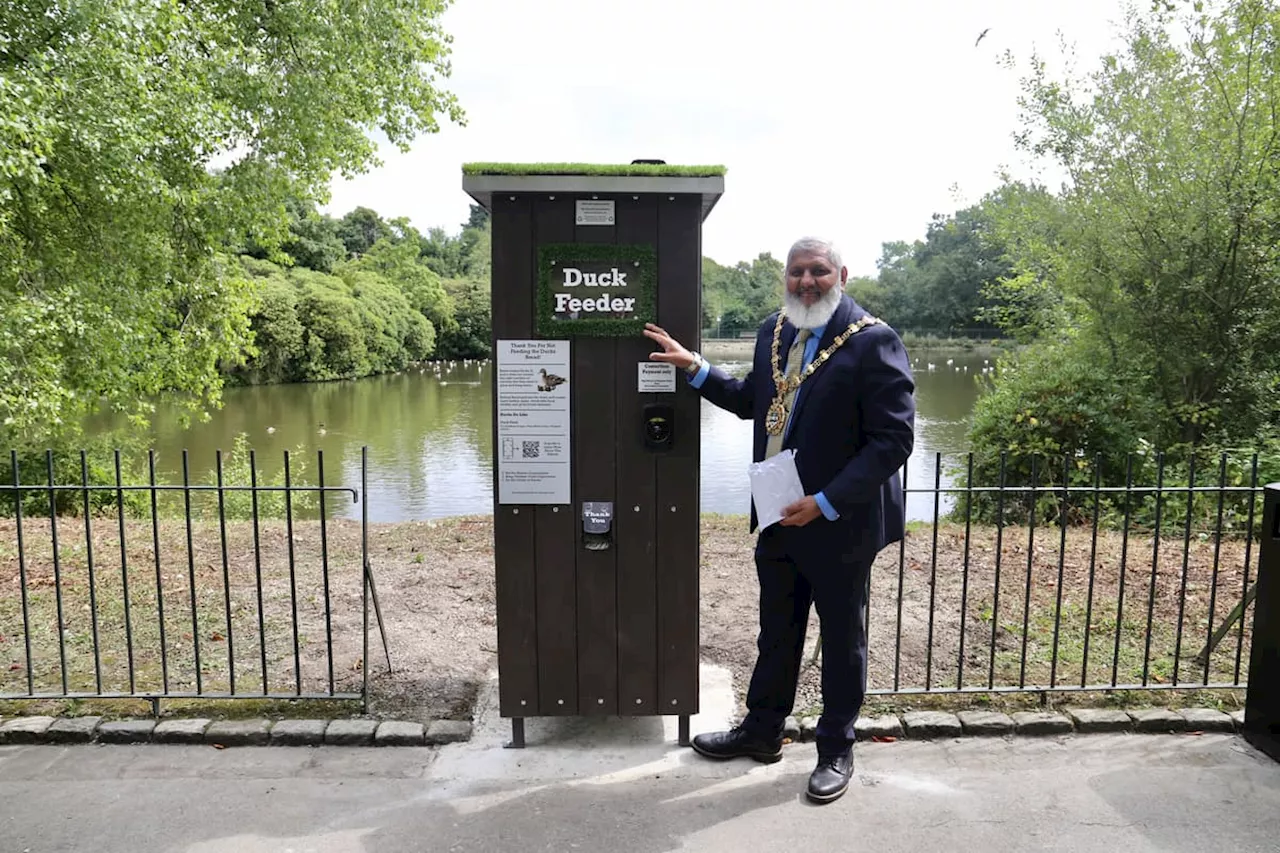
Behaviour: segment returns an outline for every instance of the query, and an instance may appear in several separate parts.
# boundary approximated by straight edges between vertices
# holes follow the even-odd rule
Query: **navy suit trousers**
[[[748,689],[746,729],[764,737],[777,737],[794,705],[810,607],[816,606],[820,622],[823,710],[815,733],[819,753],[839,752],[853,746],[855,724],[866,690],[867,646],[864,608],[870,569],[876,553],[874,547],[851,548],[845,525],[818,520],[798,529],[773,525],[759,534],[755,554],[760,587],[758,658]]]

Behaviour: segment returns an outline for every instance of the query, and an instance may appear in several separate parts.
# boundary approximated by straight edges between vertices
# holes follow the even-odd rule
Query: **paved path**
[[[1103,851],[1274,852],[1280,849],[1280,768],[1233,735],[1074,735],[1061,738],[983,738],[859,745],[855,783],[841,801],[816,808],[801,794],[814,757],[812,744],[788,745],[784,761],[769,767],[748,762],[711,763],[675,746],[674,720],[529,721],[528,749],[503,749],[507,728],[489,709],[480,719],[472,742],[440,748],[215,748],[192,746],[0,746],[0,849],[5,853],[180,851],[186,853],[380,853],[387,851],[599,851],[610,853],[817,851],[984,851]],[[695,730],[708,727],[724,709],[713,706],[695,720]]]

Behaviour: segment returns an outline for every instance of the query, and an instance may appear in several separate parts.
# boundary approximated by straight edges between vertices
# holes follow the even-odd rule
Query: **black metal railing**
[[[910,485],[906,496],[914,518],[902,543],[883,552],[872,574],[868,596],[869,662],[868,694],[1078,691],[1245,687],[1247,665],[1262,494],[1258,456],[1218,459],[1209,478],[1198,474],[1194,458],[1176,466],[1160,454],[1129,456],[1107,462],[1075,456],[1057,460],[965,457],[948,461],[936,453],[931,462],[933,487]]]
[[[26,481],[17,451],[9,453],[6,481],[0,487],[0,571],[0,699],[136,698],[149,700],[158,713],[160,700],[181,698],[328,699],[369,701],[369,601],[383,626],[368,555],[367,450],[361,450],[359,487],[325,484],[324,451],[316,451],[316,485],[295,482],[295,458],[285,451],[275,483],[262,483],[257,455],[251,450],[235,467],[246,482],[232,482],[219,450],[212,471],[201,480],[193,479],[188,452],[182,452],[180,483],[158,481],[156,452],[147,453],[147,483],[126,483],[119,450],[104,471],[80,451],[78,482],[66,483],[67,462],[46,451],[39,483]],[[337,495],[361,505],[360,522],[331,519],[328,502]]]

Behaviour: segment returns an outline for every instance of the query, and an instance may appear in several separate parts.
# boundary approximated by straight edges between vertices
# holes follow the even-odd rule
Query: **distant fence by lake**
[[[998,341],[1007,338],[999,330],[981,327],[941,328],[935,327],[902,326],[889,322],[902,337],[910,336],[917,339],[958,340],[981,341]],[[753,327],[734,334],[726,334],[723,329],[711,328],[702,330],[702,341],[704,345],[708,342],[721,343],[733,341],[753,341],[759,329]]]

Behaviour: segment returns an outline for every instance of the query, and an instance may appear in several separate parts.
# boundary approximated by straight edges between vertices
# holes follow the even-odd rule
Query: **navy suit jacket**
[[[802,385],[783,448],[795,448],[798,473],[807,495],[822,492],[839,516],[834,522],[821,515],[805,527],[847,538],[847,546],[855,550],[873,546],[876,552],[904,536],[905,506],[899,471],[913,449],[915,412],[914,381],[903,344],[897,333],[885,324],[867,326],[849,338]],[[713,366],[698,391],[712,403],[754,423],[754,462],[763,460],[766,446],[765,415],[776,394],[771,365],[772,341],[777,313],[766,319],[758,331],[751,371],[740,381]],[[851,324],[868,313],[845,294],[825,329],[817,351],[826,349]],[[787,354],[798,330],[785,321],[780,338],[780,370],[785,374]],[[754,503],[751,514],[751,531],[758,527]]]

